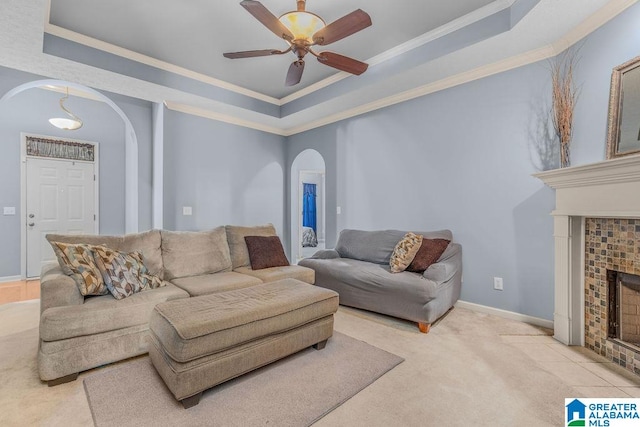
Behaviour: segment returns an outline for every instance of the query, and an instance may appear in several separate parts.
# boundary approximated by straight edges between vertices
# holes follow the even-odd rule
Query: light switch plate
[[[3,215],[15,215],[16,213],[16,208],[14,207],[4,207],[3,210]]]
[[[187,216],[191,216],[192,214],[192,207],[190,206],[184,206],[183,209],[183,215]]]

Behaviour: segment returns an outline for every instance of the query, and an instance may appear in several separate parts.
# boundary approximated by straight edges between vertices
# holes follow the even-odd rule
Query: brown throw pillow
[[[424,236],[409,232],[408,232],[396,245],[390,259],[390,268],[391,272],[396,273],[404,271],[412,261],[421,245]]]
[[[245,236],[244,238],[247,246],[251,267],[254,270],[262,269],[281,266],[290,266],[289,262],[286,256],[281,242],[278,236]]]
[[[422,240],[422,244],[419,249],[413,260],[406,270],[413,272],[422,273],[432,264],[438,261],[441,256],[448,246],[451,241],[444,239],[425,239]]]

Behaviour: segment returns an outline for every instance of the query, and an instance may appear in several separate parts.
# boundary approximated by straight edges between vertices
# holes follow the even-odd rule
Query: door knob
[[[32,222],[28,224],[31,228],[32,227],[36,224]]]
[[[33,214],[29,214],[29,218],[34,218],[35,215]]]

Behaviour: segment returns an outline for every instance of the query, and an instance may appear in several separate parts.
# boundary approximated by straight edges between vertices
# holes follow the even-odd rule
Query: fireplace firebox
[[[607,270],[608,294],[608,338],[615,339],[640,348],[640,276],[611,270]]]

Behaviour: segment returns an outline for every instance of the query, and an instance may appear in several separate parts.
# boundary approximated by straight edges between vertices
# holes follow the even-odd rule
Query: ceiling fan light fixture
[[[294,34],[294,40],[304,40],[311,44],[313,44],[312,36],[318,31],[326,26],[324,20],[318,16],[312,13],[304,11],[291,11],[282,15],[279,19],[282,24]]]
[[[81,119],[74,114],[64,106],[64,101],[69,98],[68,92],[68,88],[67,86],[65,95],[60,99],[59,104],[61,108],[70,118],[62,118],[58,117],[49,119],[49,123],[58,128],[64,130],[76,130],[82,127],[83,123]]]

